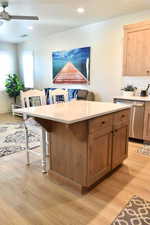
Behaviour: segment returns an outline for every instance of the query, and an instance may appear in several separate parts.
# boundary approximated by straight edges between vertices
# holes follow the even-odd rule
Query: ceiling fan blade
[[[19,16],[14,15],[10,16],[10,19],[19,20],[39,20],[39,17],[35,16]]]

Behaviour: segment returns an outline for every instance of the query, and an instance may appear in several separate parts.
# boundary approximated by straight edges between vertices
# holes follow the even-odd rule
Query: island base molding
[[[74,181],[67,178],[51,170],[48,171],[48,175],[51,181],[56,184],[60,186],[66,190],[73,192],[78,193],[82,195],[88,193],[90,191],[103,181],[107,178],[109,178],[116,170],[122,166],[122,163],[120,163],[116,168],[111,170],[111,171],[101,178],[100,178],[94,183],[90,186],[83,186],[75,182]],[[125,157],[124,161],[126,159]]]
[[[118,112],[112,113],[87,120],[81,122],[77,122],[72,124],[67,124],[61,123],[39,118],[35,118],[49,133],[49,157],[50,155],[49,164],[50,164],[49,175],[52,180],[56,180],[60,185],[65,186],[69,186],[77,190],[82,193],[90,189],[100,182],[105,176],[110,174],[113,170],[119,166],[128,155],[128,137],[130,113],[130,109],[126,109]]]

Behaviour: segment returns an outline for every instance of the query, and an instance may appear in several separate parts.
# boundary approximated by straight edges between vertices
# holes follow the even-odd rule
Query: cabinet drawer
[[[96,131],[98,129],[109,128],[109,126],[111,131],[112,127],[112,124],[113,118],[112,114],[104,116],[103,116],[96,118],[90,120],[89,123],[89,132],[92,133]]]
[[[113,125],[115,127],[119,127],[124,125],[128,125],[130,117],[130,109],[126,109],[128,110],[123,110],[114,114]]]

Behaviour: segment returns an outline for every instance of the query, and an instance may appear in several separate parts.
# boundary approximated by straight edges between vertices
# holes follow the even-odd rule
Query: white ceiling
[[[68,29],[83,25],[92,23],[111,18],[112,17],[144,10],[146,9],[150,9],[150,0],[89,0],[9,0],[9,6],[7,9],[8,12],[12,14],[19,15],[39,16],[40,21],[5,21],[3,25],[0,26],[0,41],[5,41],[17,43],[25,40],[25,38],[21,38],[20,35],[28,34],[29,36],[28,38],[35,36],[43,35],[44,37],[49,36],[54,33],[64,31]],[[85,7],[85,14],[78,14],[76,10],[79,7]],[[27,28],[29,26],[33,26],[34,28],[32,31]],[[4,0],[0,0],[1,3]]]

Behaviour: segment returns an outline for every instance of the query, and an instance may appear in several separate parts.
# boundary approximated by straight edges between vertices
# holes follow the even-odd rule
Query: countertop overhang
[[[129,105],[121,104],[116,104],[107,102],[85,101],[71,101],[71,102],[55,104],[42,106],[32,107],[28,108],[16,109],[15,112],[25,114],[29,116],[50,120],[67,124],[71,124],[82,121],[90,119],[119,111],[130,108],[130,106]]]

